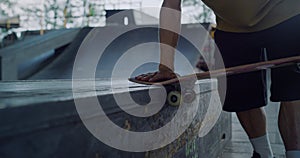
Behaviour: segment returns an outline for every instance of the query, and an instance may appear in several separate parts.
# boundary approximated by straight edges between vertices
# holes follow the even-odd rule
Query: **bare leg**
[[[281,104],[279,116],[278,120],[279,128],[285,147],[287,151],[294,150],[300,150],[300,100],[296,101],[290,102],[282,102]]]
[[[242,126],[246,132],[249,138],[253,148],[255,152],[259,154],[259,157],[268,158],[273,158],[273,155],[269,139],[267,133],[266,119],[266,115],[264,109],[262,108],[258,108],[243,112],[238,112],[237,115]],[[257,157],[254,153],[252,157]]]
[[[266,117],[265,112],[263,108],[256,108],[258,109],[254,109],[247,111],[241,112],[237,112],[237,115],[240,122],[247,134],[250,139],[260,137],[267,134],[266,130],[267,132],[266,125]]]

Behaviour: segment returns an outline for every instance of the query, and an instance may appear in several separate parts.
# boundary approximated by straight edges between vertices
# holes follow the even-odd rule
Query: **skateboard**
[[[216,78],[224,76],[228,76],[246,73],[257,71],[282,67],[293,65],[296,65],[299,72],[300,72],[300,56],[296,56],[292,57],[284,58],[279,59],[261,62],[243,65],[227,68],[215,70],[199,73],[192,74],[175,78],[169,80],[157,82],[149,82],[136,80],[135,78],[129,78],[129,81],[141,84],[150,85],[161,85],[165,87],[167,91],[167,98],[166,100],[168,104],[174,106],[178,106],[183,101],[188,103],[193,101],[195,98],[195,92],[193,91],[193,87],[196,81],[191,81],[196,75],[197,80],[213,78]],[[184,88],[181,88],[180,84],[185,84]]]

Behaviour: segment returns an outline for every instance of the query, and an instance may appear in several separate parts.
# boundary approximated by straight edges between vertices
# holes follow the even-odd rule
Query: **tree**
[[[183,7],[187,8],[187,13],[188,11],[189,15],[193,17],[196,22],[207,23],[211,22],[213,21],[212,16],[213,18],[213,11],[209,8],[200,0],[183,0]]]
[[[44,0],[44,1],[40,1],[40,4],[33,5],[29,7],[28,6],[22,7],[22,9],[26,16],[26,23],[25,25],[29,26],[33,24],[36,26],[36,23],[39,23],[42,29],[56,29],[63,28],[64,26],[64,9],[65,9],[60,0]]]
[[[14,16],[15,14],[15,10],[16,2],[11,0],[1,0],[0,3],[0,16]]]
[[[59,12],[62,12],[62,10],[59,6],[57,2],[57,0],[46,0],[44,4],[44,16],[46,28],[60,28],[63,26],[58,24],[58,20],[60,21]]]
[[[0,0],[0,17],[4,16],[5,17],[11,16],[15,16],[16,2],[11,0]],[[0,28],[0,33],[6,32],[9,30],[5,28]]]

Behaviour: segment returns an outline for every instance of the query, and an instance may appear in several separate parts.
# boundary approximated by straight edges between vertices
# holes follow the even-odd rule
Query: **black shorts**
[[[268,60],[272,60],[287,57],[300,55],[300,14],[286,21],[271,28],[262,31],[251,33],[234,33],[217,30],[215,34],[215,40],[224,60],[225,67],[229,67],[246,64],[258,62],[266,60],[266,55]],[[265,106],[268,100],[267,96],[266,71],[261,71],[257,72],[254,72],[227,77],[227,87],[223,110],[231,112],[239,112],[261,107]],[[292,66],[281,68],[271,69],[271,101],[277,101],[275,102],[300,100],[300,66],[296,64]]]

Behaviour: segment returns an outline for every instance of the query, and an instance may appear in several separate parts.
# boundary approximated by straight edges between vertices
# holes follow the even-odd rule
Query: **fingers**
[[[154,76],[148,80],[150,81],[148,82],[155,82],[163,80],[162,76],[160,75],[156,75]]]
[[[144,81],[148,81],[156,75],[156,73],[149,73],[145,75],[141,80]]]
[[[164,72],[159,72],[161,73],[158,73],[151,78],[150,77],[149,82],[156,82],[168,80],[172,79],[176,77],[176,74],[172,72],[168,73]]]
[[[176,77],[177,75],[175,73],[166,71],[167,72],[162,72],[158,71],[160,72],[151,73],[143,74],[136,77],[134,78],[137,80],[149,82],[157,82],[171,79]]]
[[[153,73],[142,74],[134,78],[141,81],[149,81],[154,75],[155,77],[155,75],[157,72]]]

